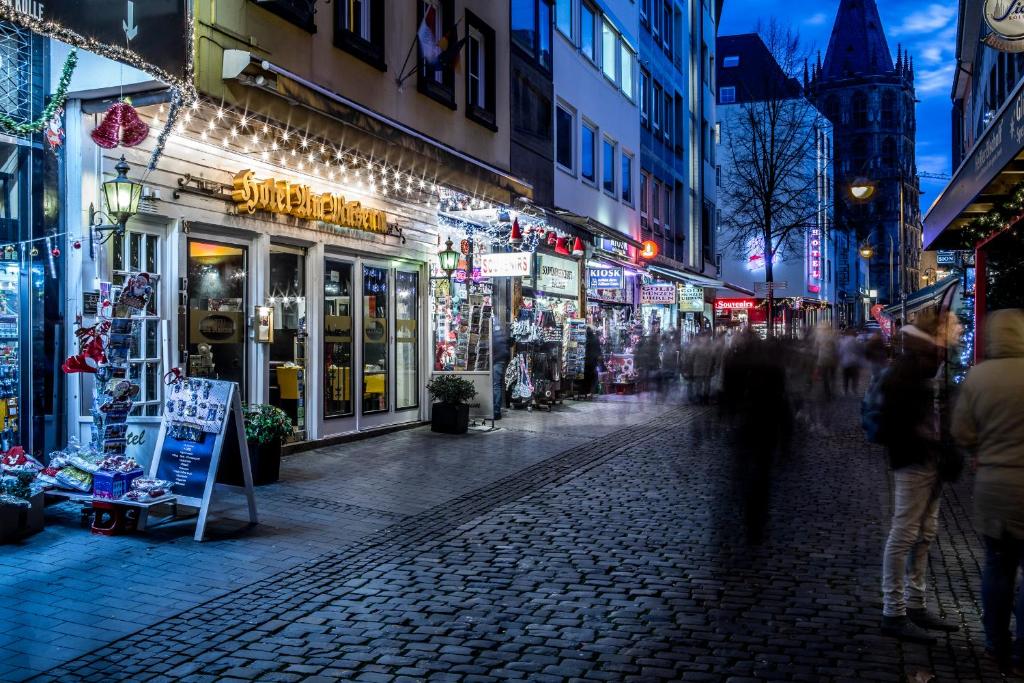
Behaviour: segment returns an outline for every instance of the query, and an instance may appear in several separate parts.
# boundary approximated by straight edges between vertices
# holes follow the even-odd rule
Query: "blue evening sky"
[[[898,43],[914,56],[918,100],[917,118],[918,126],[917,163],[920,172],[951,173],[950,95],[955,64],[957,2],[922,2],[918,0],[879,0],[877,3],[894,60]],[[814,50],[820,49],[824,58],[839,2],[833,0],[725,0],[720,35],[753,32],[759,20],[766,22],[774,17],[781,26],[789,26],[799,33],[803,43]],[[945,185],[944,181],[921,179],[922,211],[926,211]]]

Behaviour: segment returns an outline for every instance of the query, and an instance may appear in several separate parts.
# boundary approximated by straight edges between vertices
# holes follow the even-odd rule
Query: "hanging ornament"
[[[39,252],[38,248],[33,245],[29,251],[29,255],[33,257],[38,256]]]
[[[0,113],[0,131],[19,136],[26,136],[41,131],[47,127],[58,111],[65,104],[68,90],[73,73],[77,64],[77,49],[72,49],[65,60],[56,92],[50,97],[39,118],[34,121],[23,123],[18,123],[6,114]]]
[[[509,244],[513,246],[520,246],[523,242],[523,234],[519,224],[518,217],[512,223],[509,240]]]
[[[82,248],[81,247],[81,241],[75,239],[72,243],[73,248],[77,250]]]
[[[585,251],[583,242],[581,238],[577,236],[574,240],[571,254],[576,257],[582,257]]]
[[[100,124],[91,132],[90,136],[97,145],[106,149],[112,149],[118,146],[120,139],[120,131],[123,121],[125,103],[117,102],[110,107]]]
[[[555,247],[557,243],[557,233],[554,231],[548,231],[546,237],[546,242],[549,247]]]
[[[122,137],[122,145],[126,147],[133,147],[139,145],[148,137],[150,128],[139,116],[135,108],[125,102],[122,125],[123,126]]]
[[[566,245],[566,237],[557,237],[555,247],[555,252],[559,254],[568,255],[570,253]]]
[[[65,132],[63,126],[64,107],[59,107],[55,112],[45,128],[44,135],[50,151],[56,152],[63,144],[65,137]]]
[[[51,249],[51,255],[55,258],[59,257],[61,253],[60,249],[56,247],[55,247]]]

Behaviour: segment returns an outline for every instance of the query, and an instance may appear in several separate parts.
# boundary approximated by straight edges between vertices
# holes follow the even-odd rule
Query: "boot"
[[[906,641],[927,644],[931,644],[936,642],[936,637],[932,634],[917,625],[906,616],[891,617],[887,616],[883,616],[881,630],[884,635],[895,637],[901,640]]]
[[[960,625],[956,623],[942,618],[936,613],[931,613],[925,608],[911,608],[907,610],[907,617],[916,625],[924,629],[948,632],[955,632],[960,629]]]

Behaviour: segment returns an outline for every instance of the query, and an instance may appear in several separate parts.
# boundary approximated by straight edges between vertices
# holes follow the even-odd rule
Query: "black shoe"
[[[916,625],[924,629],[948,632],[957,632],[960,628],[959,624],[944,619],[937,614],[928,612],[925,608],[907,609],[907,617]]]
[[[884,635],[892,636],[904,641],[914,642],[926,644],[931,644],[936,642],[936,637],[932,634],[917,625],[905,616],[893,617],[883,616],[881,630]]]

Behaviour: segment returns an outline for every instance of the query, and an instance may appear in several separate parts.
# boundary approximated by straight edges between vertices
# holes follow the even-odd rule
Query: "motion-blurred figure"
[[[695,340],[692,352],[692,365],[694,396],[694,400],[702,405],[710,402],[710,393],[711,379],[715,372],[715,366],[717,353],[709,337],[703,334]]]
[[[1017,594],[1015,610],[1013,604],[1018,569],[1024,568],[1024,422],[1024,311],[1015,309],[992,312],[987,325],[987,359],[970,370],[960,392],[954,413],[952,431],[956,441],[972,454],[977,473],[974,489],[975,525],[985,539],[986,555],[982,589],[983,617],[987,650],[1004,665],[1011,663],[1018,669],[1024,668],[1024,588]],[[1016,612],[1016,644],[1010,636],[1010,612]]]
[[[847,331],[840,340],[838,348],[839,363],[843,381],[843,390],[845,395],[857,394],[859,387],[859,381],[860,371],[864,361],[862,346],[853,331]]]

